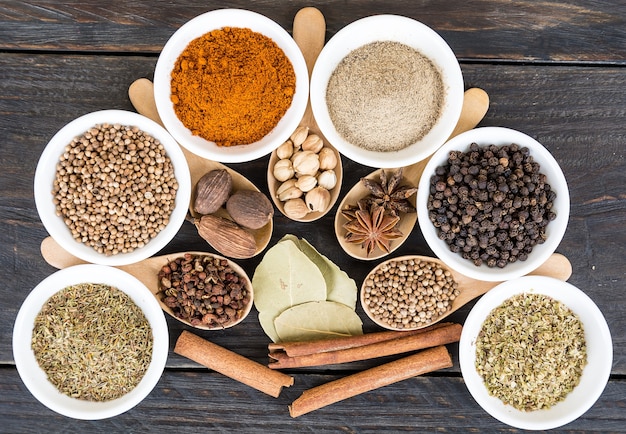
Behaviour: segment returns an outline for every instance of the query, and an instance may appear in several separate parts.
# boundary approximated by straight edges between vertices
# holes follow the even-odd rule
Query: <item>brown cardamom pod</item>
[[[198,213],[203,215],[207,214],[211,214],[215,212],[225,204],[230,194],[232,187],[232,178],[226,169],[215,169],[202,176],[196,185],[194,205],[194,210]]]
[[[253,234],[236,223],[228,219],[211,215],[204,215],[199,219],[195,219],[194,223],[200,236],[208,242],[212,247],[225,256],[238,259],[245,259],[253,257],[256,253],[257,248],[255,239]]]
[[[231,218],[240,225],[252,229],[258,229],[266,225],[273,216],[274,210],[272,204],[265,194],[255,190],[238,190],[228,200],[226,204],[226,209]]]

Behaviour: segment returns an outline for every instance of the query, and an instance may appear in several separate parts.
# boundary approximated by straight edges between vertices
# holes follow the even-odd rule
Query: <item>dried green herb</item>
[[[52,384],[61,392],[73,398],[91,401],[106,401],[118,398],[132,390],[142,379],[151,361],[153,344],[153,337],[150,325],[143,313],[127,294],[114,287],[102,284],[83,283],[64,288],[48,299],[35,319],[31,347],[40,366],[46,373]]]
[[[509,298],[490,313],[484,322],[477,338],[476,347],[476,369],[483,379],[490,394],[498,398],[504,403],[522,411],[531,411],[548,408],[561,401],[579,384],[583,369],[587,362],[586,347],[583,325],[577,316],[564,304],[542,294],[523,293]]]

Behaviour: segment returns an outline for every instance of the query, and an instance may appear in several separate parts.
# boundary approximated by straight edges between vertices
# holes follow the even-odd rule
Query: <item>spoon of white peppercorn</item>
[[[189,326],[204,330],[220,330],[234,326],[243,321],[250,311],[253,304],[253,290],[251,282],[245,271],[236,263],[222,256],[210,253],[192,251],[190,252],[183,252],[151,257],[135,263],[116,267],[132,275],[142,282],[154,295],[163,310],[174,318]],[[210,325],[196,321],[191,322],[182,318],[176,314],[173,308],[164,301],[164,295],[161,291],[166,289],[162,284],[159,274],[162,268],[178,258],[183,258],[186,254],[194,256],[216,258],[227,262],[228,266],[244,282],[247,293],[247,303],[237,311],[236,319],[218,325],[214,323]],[[88,263],[63,249],[52,237],[46,237],[42,242],[40,247],[42,256],[47,263],[55,268],[62,269],[76,265]],[[193,303],[195,295],[185,296]],[[193,292],[199,292],[198,287],[194,287]],[[211,309],[218,309],[215,304]],[[201,270],[193,270],[197,273]],[[201,298],[199,293],[197,299]],[[206,278],[211,279],[211,275]]]
[[[410,255],[390,259],[379,264],[369,272],[363,282],[360,293],[360,302],[365,312],[373,322],[386,329],[403,331],[420,329],[438,322],[455,312],[472,300],[489,291],[501,282],[482,281],[464,275],[448,267],[439,259],[424,256]],[[553,253],[543,264],[528,275],[540,275],[567,281],[572,273],[572,265],[563,254]],[[395,280],[399,285],[392,285]]]
[[[338,207],[334,223],[336,236],[339,243],[346,253],[355,258],[363,260],[373,260],[381,258],[391,253],[403,244],[410,234],[417,220],[417,213],[400,213],[400,219],[395,227],[403,234],[399,238],[390,240],[388,252],[377,247],[368,254],[367,249],[363,248],[361,244],[349,242],[346,238],[347,231],[344,226],[349,220],[342,212],[348,207],[355,207],[359,201],[371,193],[363,181],[359,181],[344,197]],[[472,129],[482,120],[489,107],[489,98],[486,92],[479,88],[471,88],[465,91],[461,114],[456,126],[450,137],[451,138],[461,133]],[[402,178],[399,185],[416,188],[423,171],[430,158],[428,158],[415,164],[402,168]],[[379,183],[384,169],[377,169],[364,178],[374,183]],[[390,180],[395,170],[387,169],[385,173]],[[407,200],[415,207],[415,193]]]

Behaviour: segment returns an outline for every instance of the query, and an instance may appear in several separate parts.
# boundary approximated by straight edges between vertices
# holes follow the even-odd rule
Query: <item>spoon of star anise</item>
[[[406,167],[394,169],[378,169],[360,180],[344,197],[338,207],[334,223],[336,235],[339,243],[346,253],[355,258],[365,260],[375,260],[388,255],[400,247],[409,236],[417,220],[415,205],[417,186],[422,173],[429,159],[427,159]],[[463,105],[459,120],[450,138],[475,127],[483,118],[489,108],[489,97],[483,89],[471,88],[465,91]]]

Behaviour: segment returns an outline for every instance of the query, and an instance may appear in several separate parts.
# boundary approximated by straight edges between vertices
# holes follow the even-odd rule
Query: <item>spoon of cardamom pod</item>
[[[336,202],[340,192],[343,176],[342,164],[340,154],[326,139],[319,129],[313,115],[309,98],[305,112],[299,126],[287,141],[272,152],[268,165],[267,179],[270,195],[277,209],[290,219],[301,222],[309,222],[317,220],[327,214]],[[294,18],[293,27],[293,37],[303,54],[310,76],[316,60],[324,45],[326,26],[323,14],[315,7],[307,7],[298,11]]]
[[[373,322],[384,328],[392,330],[414,330],[424,328],[440,321],[455,312],[474,299],[486,293],[502,282],[482,281],[466,276],[448,267],[439,259],[423,256],[410,255],[390,259],[379,264],[370,271],[363,282],[360,293],[360,302],[365,312]],[[392,311],[387,309],[394,304],[390,302],[393,297],[392,288],[386,284],[386,278],[380,279],[376,277],[380,270],[385,275],[392,268],[404,268],[404,276],[418,281],[427,276],[435,281],[435,285],[430,285],[430,290],[427,294],[424,286],[417,285],[417,290],[425,293],[406,294],[404,300],[397,299]],[[553,253],[542,265],[528,274],[555,278],[566,282],[573,272],[570,261],[563,254]],[[437,290],[432,288],[438,286]]]
[[[243,175],[221,163],[205,159],[180,146],[187,160],[190,172],[192,189],[192,194],[189,209],[190,220],[197,224],[202,216],[195,210],[193,205],[196,197],[196,186],[201,178],[206,174],[214,170],[226,170],[232,179],[231,194],[240,190],[249,190],[260,191],[257,187]],[[266,224],[258,229],[247,229],[254,238],[255,249],[250,249],[248,253],[243,252],[239,246],[217,237],[220,233],[217,231],[203,231],[203,236],[210,245],[223,255],[234,258],[243,259],[255,256],[266,248],[270,241],[273,229],[273,217]],[[154,98],[154,90],[153,83],[145,78],[140,78],[131,84],[128,91],[130,100],[137,112],[163,125],[157,110]],[[228,214],[225,208],[221,206],[213,215],[217,217],[228,219]]]
[[[417,212],[399,212],[400,219],[395,226],[395,230],[390,231],[388,239],[388,249],[374,246],[370,252],[357,238],[353,238],[353,243],[346,237],[348,230],[343,226],[352,221],[356,222],[355,209],[360,201],[371,194],[374,188],[381,199],[385,196],[389,196],[390,190],[405,190],[407,194],[414,192],[405,201],[397,206],[405,207],[409,205],[414,208],[416,197],[415,192],[419,183],[420,178],[429,158],[411,165],[396,169],[378,169],[368,175],[358,182],[344,197],[338,207],[334,223],[336,237],[340,245],[346,253],[355,258],[363,260],[373,260],[381,258],[391,253],[401,246],[410,234],[417,220]],[[486,92],[479,88],[471,88],[465,91],[461,114],[450,138],[475,127],[483,118],[489,108],[489,98]]]
[[[251,310],[253,303],[253,290],[251,282],[245,271],[236,263],[227,258],[210,253],[191,251],[151,257],[135,263],[116,267],[132,275],[142,282],[153,294],[163,310],[174,318],[187,325],[204,330],[219,330],[232,327],[244,320]],[[243,280],[247,294],[243,297],[239,307],[228,320],[218,325],[214,322],[209,325],[198,320],[192,322],[183,318],[175,313],[174,309],[163,300],[169,294],[175,295],[175,292],[165,292],[169,289],[163,286],[159,273],[164,266],[179,258],[183,258],[186,254],[215,259],[219,259],[221,264],[226,260],[229,268]],[[40,248],[44,260],[53,267],[60,269],[87,263],[86,261],[74,256],[62,248],[52,237],[48,236],[42,242]],[[212,264],[201,270],[210,276],[212,272],[217,273],[218,266]],[[194,268],[191,272],[184,272],[194,279],[201,273],[199,269]],[[217,312],[217,307],[212,306],[214,313],[218,318],[222,314],[222,320],[226,319],[221,312]],[[200,302],[206,301],[201,298],[199,286],[194,291]],[[171,279],[170,284],[175,279]]]

